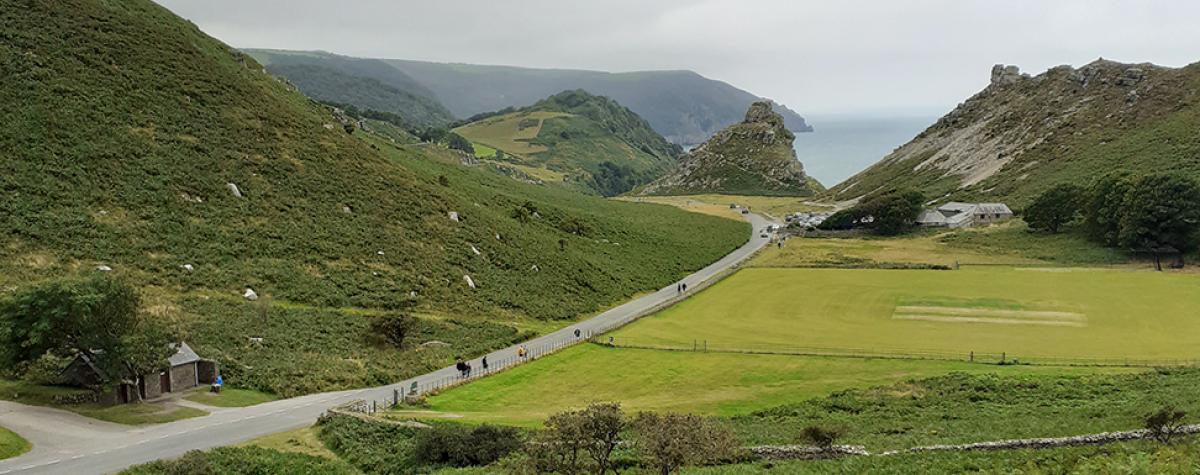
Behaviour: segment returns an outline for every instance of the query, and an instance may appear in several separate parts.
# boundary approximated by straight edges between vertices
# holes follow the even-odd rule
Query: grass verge
[[[258,391],[242,389],[223,388],[221,393],[217,394],[205,391],[199,391],[187,396],[186,399],[195,402],[216,407],[246,407],[277,400],[276,396]]]
[[[0,426],[0,460],[15,457],[29,451],[32,447],[30,443],[15,433]]]

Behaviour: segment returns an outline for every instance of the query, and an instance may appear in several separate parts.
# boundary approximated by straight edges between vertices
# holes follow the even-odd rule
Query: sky
[[[613,71],[688,69],[783,103],[807,117],[939,115],[987,85],[993,64],[1015,64],[1034,75],[1059,64],[1083,65],[1098,58],[1181,66],[1200,60],[1200,2],[1189,0],[740,0],[359,0],[336,2],[325,0],[158,0],[161,4],[198,25],[207,33],[235,47],[322,50],[349,56]]]

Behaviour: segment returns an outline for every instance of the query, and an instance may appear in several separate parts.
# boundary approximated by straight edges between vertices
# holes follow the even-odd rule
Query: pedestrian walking
[[[519,358],[524,359],[527,355],[527,351],[526,349],[523,345],[518,347],[517,351],[517,355]]]
[[[682,293],[682,285],[681,283],[677,283],[677,294]]]
[[[468,378],[470,377],[472,369],[471,365],[468,363],[464,363],[465,370],[464,371],[464,376]]]
[[[581,334],[581,333],[580,329],[576,328],[574,331],[574,335],[576,339],[580,338]]]
[[[456,363],[455,367],[458,372],[459,370],[460,377],[467,377],[467,370],[466,363],[460,359]]]
[[[489,366],[486,355],[481,360],[481,365],[484,371],[488,371],[489,367]]]
[[[688,284],[684,283],[682,285],[682,292],[686,292],[687,290],[687,285]]]

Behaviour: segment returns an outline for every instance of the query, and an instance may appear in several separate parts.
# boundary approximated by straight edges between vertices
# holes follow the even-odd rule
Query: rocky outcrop
[[[755,195],[785,195],[804,196],[813,194],[812,180],[807,176],[792,147],[795,136],[787,128],[783,117],[774,111],[770,102],[760,101],[751,105],[743,121],[719,132],[707,141],[682,157],[676,170],[642,188],[637,194],[658,195],[712,193]]]
[[[1056,66],[1037,76],[1022,73],[1017,66],[995,65],[990,72],[990,84],[875,165],[829,190],[828,197],[837,201],[851,200],[883,188],[902,186],[922,191],[929,199],[969,201],[1001,201],[1020,207],[1041,191],[1065,180],[1085,184],[1102,174],[1123,169],[1131,171],[1171,169],[1200,176],[1200,163],[1181,150],[1200,146],[1200,137],[1192,133],[1200,124],[1196,108],[1200,103],[1200,63],[1177,69],[1145,64],[1127,64],[1101,59],[1080,67]]]

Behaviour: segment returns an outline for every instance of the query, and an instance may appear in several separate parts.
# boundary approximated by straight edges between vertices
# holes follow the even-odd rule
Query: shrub
[[[827,451],[831,449],[844,434],[842,429],[827,427],[812,425],[814,426],[808,426],[802,429],[800,437],[803,442],[810,444],[822,450]]]
[[[369,329],[371,334],[381,339],[391,346],[398,349],[402,348],[406,338],[414,327],[414,322],[413,318],[405,314],[393,313],[386,314],[370,317]]]
[[[687,465],[727,462],[737,460],[740,449],[740,444],[729,428],[713,420],[690,414],[679,414],[671,413],[661,414],[644,412],[638,414],[633,424],[636,434],[637,451],[643,456],[643,462],[662,475],[667,475]]]
[[[1150,433],[1151,437],[1155,440],[1165,444],[1170,443],[1172,438],[1176,435],[1180,433],[1184,425],[1183,421],[1186,416],[1186,411],[1178,410],[1171,406],[1167,406],[1147,416],[1144,421],[1145,427]]]
[[[520,449],[523,445],[521,434],[514,428],[483,425],[475,428],[453,424],[439,424],[418,434],[414,451],[417,462],[426,465],[447,465],[460,467],[489,465]]]

